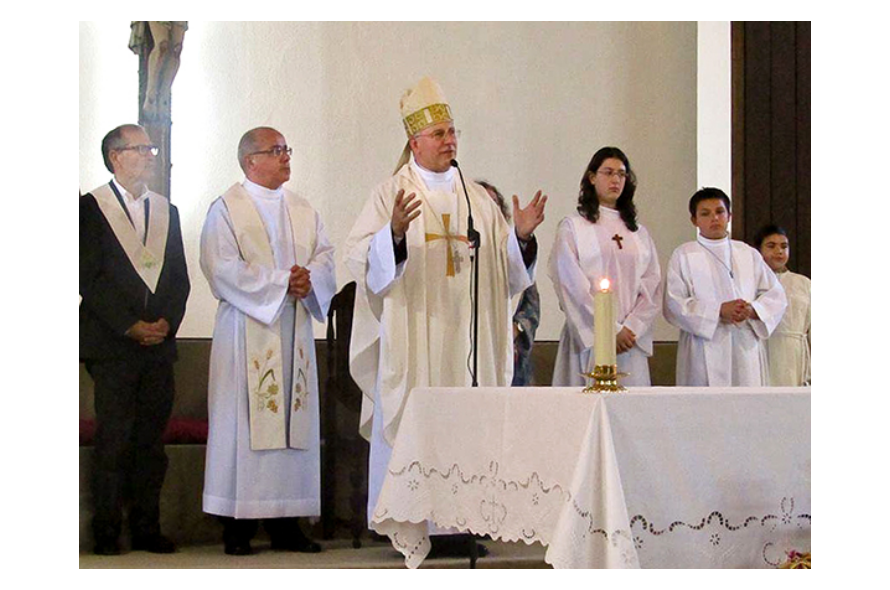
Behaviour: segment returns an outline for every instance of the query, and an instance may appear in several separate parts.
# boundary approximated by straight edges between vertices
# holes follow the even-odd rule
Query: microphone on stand
[[[481,244],[481,235],[474,228],[471,206],[465,182],[460,168],[456,159],[451,159],[451,165],[458,169],[468,208],[467,237],[472,246],[470,255],[473,268],[472,293],[471,297],[472,315],[472,367],[471,371],[472,387],[478,387],[478,319],[479,287],[479,263],[478,250]]]
[[[465,196],[468,208],[468,239],[473,246],[474,251],[480,246],[481,236],[474,228],[472,212],[464,179],[460,168],[456,159],[452,159],[450,164],[458,170]]]

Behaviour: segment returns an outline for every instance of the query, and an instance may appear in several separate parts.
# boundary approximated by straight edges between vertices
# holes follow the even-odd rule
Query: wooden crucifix
[[[171,146],[171,88],[179,67],[184,35],[187,28],[187,21],[132,21],[129,47],[139,58],[139,124],[143,126],[151,139],[160,149],[153,177],[148,184],[151,190],[170,198]]]
[[[619,235],[616,233],[611,239],[617,243],[619,250],[623,248],[622,244],[623,238]]]

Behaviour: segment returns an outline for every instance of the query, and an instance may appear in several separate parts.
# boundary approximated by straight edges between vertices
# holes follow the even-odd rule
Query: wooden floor
[[[318,554],[303,554],[274,551],[269,548],[268,542],[254,542],[255,555],[237,557],[224,554],[222,544],[180,547],[176,554],[158,555],[142,551],[128,552],[118,556],[97,556],[90,553],[80,552],[79,565],[80,569],[233,569],[303,569],[307,568],[324,569],[340,568],[345,569],[405,569],[403,557],[386,542],[365,542],[360,549],[353,549],[349,540],[321,541],[323,551]],[[477,569],[509,568],[514,569],[550,568],[544,561],[545,548],[539,544],[509,543],[486,540],[481,543],[489,549],[489,555],[477,561]],[[465,558],[436,558],[423,561],[421,568],[433,568],[454,569],[469,567],[469,560]]]

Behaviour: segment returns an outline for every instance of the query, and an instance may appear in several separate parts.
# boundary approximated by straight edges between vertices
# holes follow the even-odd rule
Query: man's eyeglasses
[[[250,156],[263,154],[267,155],[271,155],[275,157],[281,157],[281,155],[285,153],[289,156],[293,154],[293,148],[286,146],[281,146],[277,145],[267,150],[259,151],[248,154]]]
[[[130,150],[137,151],[139,155],[144,156],[150,154],[153,156],[157,156],[159,153],[159,147],[152,145],[137,145],[135,146],[128,146],[116,149],[116,151],[126,151]]]

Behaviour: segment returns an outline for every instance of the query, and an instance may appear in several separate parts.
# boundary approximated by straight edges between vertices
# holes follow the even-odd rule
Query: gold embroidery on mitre
[[[453,119],[449,105],[444,103],[439,103],[428,106],[405,117],[403,121],[408,136],[413,136],[420,131],[432,125],[446,121],[452,121]]]

